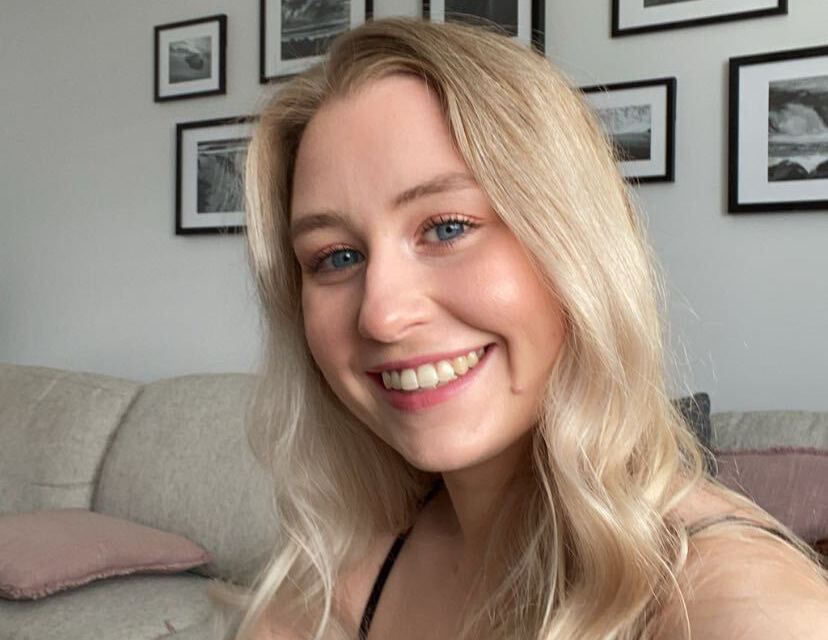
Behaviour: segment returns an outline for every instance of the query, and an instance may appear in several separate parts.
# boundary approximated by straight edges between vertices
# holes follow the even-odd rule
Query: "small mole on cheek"
[[[507,367],[510,383],[510,390],[512,394],[517,395],[522,394],[525,390],[525,386],[519,382],[516,378],[516,372],[514,363],[510,357],[508,360]]]

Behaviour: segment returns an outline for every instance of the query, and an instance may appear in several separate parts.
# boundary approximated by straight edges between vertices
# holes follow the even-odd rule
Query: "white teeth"
[[[417,378],[414,369],[405,369],[400,372],[401,389],[405,391],[412,391],[418,388]]]
[[[409,368],[398,371],[385,371],[381,372],[383,384],[386,389],[391,389],[407,391],[415,391],[419,389],[433,389],[452,380],[466,373],[477,365],[485,352],[485,347],[464,355],[448,360],[441,360],[436,363],[421,365],[415,369]]]
[[[439,381],[438,375],[435,367],[431,364],[426,364],[418,367],[416,371],[417,382],[420,388],[435,388]]]
[[[465,356],[460,356],[451,360],[451,363],[457,375],[462,375],[466,373],[469,369],[467,360]]]
[[[452,366],[450,362],[446,360],[442,360],[437,363],[436,370],[438,378],[440,382],[447,382],[457,377]]]

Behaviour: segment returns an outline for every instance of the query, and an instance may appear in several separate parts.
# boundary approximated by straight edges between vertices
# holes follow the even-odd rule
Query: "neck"
[[[523,470],[528,469],[531,434],[527,434],[494,457],[469,468],[442,473],[446,491],[441,501],[444,529],[447,535],[456,539],[461,554],[477,564],[485,551],[493,523],[498,514],[496,508],[501,499],[508,490],[515,475]]]

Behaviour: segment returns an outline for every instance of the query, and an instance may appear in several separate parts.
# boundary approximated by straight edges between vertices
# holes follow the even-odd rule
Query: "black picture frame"
[[[154,102],[160,102],[226,94],[227,15],[223,14],[155,26],[154,31]]]
[[[740,0],[743,5],[741,10],[733,11],[725,7],[717,7],[713,0],[695,0],[687,5],[680,0],[662,0],[660,4],[644,7],[645,0],[612,0],[611,23],[611,36],[618,37],[681,28],[701,26],[715,23],[788,14],[788,0]],[[653,12],[651,16],[646,15],[647,11]]]
[[[810,210],[828,210],[828,45],[735,57],[729,59],[728,194],[728,212],[733,213]]]
[[[541,54],[545,54],[545,0],[513,0],[515,10],[515,23],[503,24],[503,29],[514,33],[514,38],[526,46],[530,45]],[[469,16],[464,22],[486,26],[492,26],[485,21],[499,22],[491,17],[496,9],[502,9],[507,4],[507,0],[488,0],[488,2],[476,1],[477,5],[488,5],[488,15]],[[445,20],[445,0],[422,0],[422,16],[429,20]],[[449,9],[459,14],[465,13],[466,8],[461,5],[458,9]]]
[[[257,120],[257,116],[241,116],[177,123],[176,128],[175,193],[175,235],[242,232],[245,227],[242,182],[245,156],[254,125]]]
[[[634,183],[675,182],[675,133],[677,80],[674,76],[600,85],[580,87],[614,144],[619,169],[627,180]]]
[[[282,10],[282,0],[259,0],[259,84],[267,84],[276,81],[286,79],[303,71],[322,59],[325,54],[294,55],[297,50],[311,49],[325,52],[328,41],[345,30],[334,31],[317,36],[318,42],[310,43],[306,36],[301,36],[301,29],[297,34],[297,42],[289,47],[280,40],[280,47],[274,47],[272,33],[277,29],[281,30]],[[373,0],[352,0],[347,6],[351,11],[347,29],[354,28],[363,22],[373,19]],[[292,49],[289,61],[284,59],[285,52]]]

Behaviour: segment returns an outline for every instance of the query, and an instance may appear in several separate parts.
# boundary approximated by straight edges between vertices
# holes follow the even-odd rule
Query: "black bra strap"
[[[376,579],[371,593],[364,611],[359,630],[359,640],[365,640],[385,583],[396,559],[411,529],[410,528],[406,531],[398,535],[385,560]]]
[[[728,521],[741,523],[754,528],[758,528],[770,533],[787,542],[791,542],[788,536],[782,532],[776,529],[767,526],[748,518],[733,516],[725,516],[721,517],[714,517],[700,520],[687,527],[687,535],[691,536],[713,525]]]
[[[398,535],[383,563],[375,582],[364,611],[359,630],[359,640],[365,640],[384,586],[387,579],[401,549],[413,526],[404,532]],[[705,519],[698,521],[687,528],[687,535],[691,536],[712,525],[727,521],[740,522],[769,532],[784,540],[789,541],[788,537],[781,532],[763,525],[755,521],[746,518],[731,516],[724,516]],[[421,504],[425,504],[436,492],[440,485],[439,481],[429,492],[426,497],[422,500]]]
[[[364,610],[359,629],[359,640],[366,640],[367,635],[386,581],[401,549],[406,539],[413,528],[413,525],[405,531],[398,535],[387,555],[374,583],[370,596]],[[420,508],[432,498],[442,485],[442,477],[431,488],[427,494],[419,503]]]

